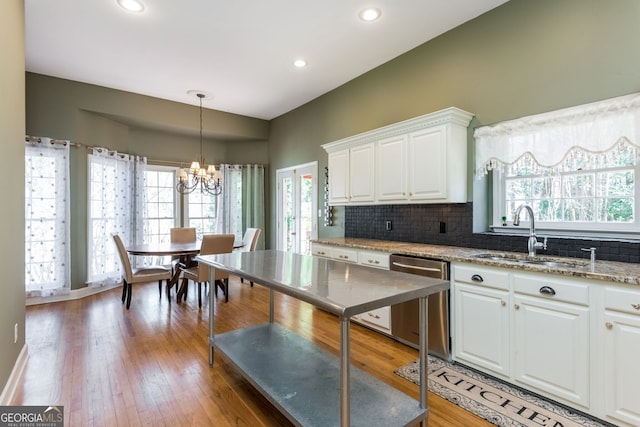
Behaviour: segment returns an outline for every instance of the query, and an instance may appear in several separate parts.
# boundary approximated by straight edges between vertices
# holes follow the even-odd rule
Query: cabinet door
[[[349,202],[374,202],[374,151],[375,147],[373,143],[369,143],[356,147],[350,149],[349,156],[349,170],[350,192]]]
[[[364,265],[371,267],[389,270],[390,266],[390,254],[385,252],[372,251],[362,250],[358,250],[358,263]]]
[[[408,184],[409,192],[408,196],[410,200],[424,200],[447,199],[447,189],[446,126],[442,125],[409,134],[408,139]]]
[[[361,324],[371,327],[387,334],[391,334],[391,321],[390,308],[391,307],[387,306],[360,314],[356,320]]]
[[[606,415],[618,421],[622,421],[635,426],[640,426],[640,395],[638,389],[640,382],[640,316],[625,314],[607,310],[605,316],[604,364],[605,376],[605,407]]]
[[[376,199],[379,201],[407,201],[406,170],[406,147],[407,135],[400,135],[382,140],[377,143],[376,150]]]
[[[455,282],[454,287],[454,352],[456,360],[464,361],[483,370],[487,370],[498,376],[508,378],[509,374],[509,358],[510,354],[508,292]]]
[[[566,403],[572,403],[583,409],[589,409],[590,383],[590,374],[589,307],[530,297],[515,294],[514,299],[514,338],[515,342],[514,363],[514,378],[516,382],[522,383],[535,390],[541,391],[546,395],[551,395]]]
[[[358,263],[358,251],[354,249],[347,248],[341,247],[332,247],[332,258],[338,260],[346,262],[354,263]]]
[[[333,204],[344,204],[348,202],[349,192],[349,149],[339,151],[328,154],[329,184],[329,202]]]

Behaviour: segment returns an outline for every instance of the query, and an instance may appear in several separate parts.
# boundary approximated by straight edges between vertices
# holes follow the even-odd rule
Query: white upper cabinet
[[[466,202],[467,192],[467,128],[473,115],[456,107],[446,109],[323,145],[328,154],[330,204],[377,204]]]
[[[328,164],[330,169],[329,186],[329,203],[334,204],[361,203],[372,203],[374,200],[374,147],[373,142],[355,147],[332,152],[328,154]]]
[[[405,167],[407,160],[407,135],[398,135],[378,141],[376,145],[376,200],[382,203],[388,201],[402,201],[407,199],[407,175],[405,172]]]
[[[349,162],[349,149],[333,152],[328,154],[328,164],[331,168],[331,179],[329,179],[329,199],[330,203],[339,204],[343,204],[348,202],[350,193],[349,186],[349,173],[350,169]]]
[[[360,202],[374,202],[374,145],[371,143],[351,148],[349,152],[350,159],[349,164],[350,197],[349,202],[353,203]]]

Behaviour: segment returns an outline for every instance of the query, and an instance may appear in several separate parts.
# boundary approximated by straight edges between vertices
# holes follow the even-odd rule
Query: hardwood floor
[[[167,300],[166,294],[159,300],[157,283],[134,286],[131,310],[126,310],[120,300],[121,288],[78,300],[27,307],[26,328],[29,357],[23,379],[12,404],[19,405],[64,405],[66,426],[290,426],[290,422],[283,416],[227,363],[223,356],[217,355],[212,369],[208,365],[208,303],[203,303],[203,311],[198,310],[196,286],[190,286],[187,302],[179,304]],[[415,350],[354,324],[351,328],[351,355],[353,364],[417,399],[419,387],[393,374],[394,369],[417,358]],[[276,321],[294,330],[336,355],[339,348],[339,327],[336,317],[291,298],[276,294]],[[256,284],[253,288],[233,276],[230,280],[230,299],[227,304],[220,295],[216,300],[216,333],[268,321],[268,290]],[[488,426],[492,425],[429,392],[429,426]]]

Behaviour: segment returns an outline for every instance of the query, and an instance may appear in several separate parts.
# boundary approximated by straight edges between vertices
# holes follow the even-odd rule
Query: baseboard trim
[[[28,358],[28,348],[26,342],[22,347],[8,380],[0,396],[0,406],[9,406],[13,400],[15,393],[24,373],[24,371]]]
[[[83,298],[119,287],[122,285],[120,284],[113,285],[102,287],[86,287],[72,290],[66,294],[55,295],[43,297],[30,297],[26,299],[26,306],[49,303],[57,302],[74,300]]]

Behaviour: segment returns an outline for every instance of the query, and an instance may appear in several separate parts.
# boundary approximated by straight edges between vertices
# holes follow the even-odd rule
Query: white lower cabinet
[[[526,385],[538,392],[544,392],[566,403],[577,404],[582,410],[589,409],[590,388],[589,309],[575,305],[516,295],[514,299],[514,327],[515,331],[514,352],[514,379],[518,385]]]
[[[510,320],[508,303],[509,299],[507,273],[474,266],[456,266],[451,270],[455,281],[453,313],[454,317],[454,356],[456,360],[465,362],[471,366],[488,371],[499,377],[508,378],[510,370],[510,341],[509,326]]]
[[[555,278],[549,275],[514,273],[513,277],[514,339],[514,368],[513,377],[518,385],[526,385],[538,392],[544,392],[565,403],[587,410],[590,406],[590,323],[589,288],[587,284]]]
[[[640,291],[624,288],[607,287],[604,291],[604,315],[599,326],[603,332],[604,340],[602,348],[604,355],[603,363],[604,377],[604,382],[603,386],[605,398],[604,408],[607,420],[617,424],[640,426]]]
[[[361,314],[356,317],[355,321],[362,324],[373,328],[387,334],[391,334],[391,325],[390,308],[391,307],[387,306]]]
[[[347,248],[316,243],[312,243],[312,247],[311,251],[312,255],[335,259],[346,262],[356,263],[370,267],[388,270],[390,265],[389,260],[390,254],[385,252]],[[390,307],[387,306],[353,316],[350,320],[387,334],[391,335],[391,322]]]
[[[333,258],[333,250],[331,246],[316,243],[312,243],[311,248],[311,254],[313,255],[322,257],[327,258]]]
[[[568,406],[619,426],[640,427],[640,292],[640,287],[552,274],[535,273],[506,268],[497,268],[464,263],[452,263],[453,354],[456,361],[462,363]]]

